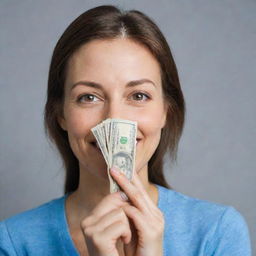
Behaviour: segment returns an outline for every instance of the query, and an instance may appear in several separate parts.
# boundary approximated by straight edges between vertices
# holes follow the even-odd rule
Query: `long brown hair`
[[[185,104],[180,85],[177,69],[169,47],[167,42],[157,25],[147,16],[138,10],[123,11],[114,6],[108,5],[104,5],[88,10],[75,19],[66,29],[58,41],[54,49],[49,70],[47,100],[45,107],[44,119],[45,129],[46,133],[56,145],[63,160],[66,172],[66,176],[64,192],[66,193],[74,191],[78,188],[79,180],[79,164],[77,159],[71,149],[68,139],[67,132],[62,129],[58,122],[58,116],[63,115],[64,86],[67,64],[69,59],[79,47],[95,39],[112,39],[120,37],[125,37],[135,41],[146,47],[153,55],[160,64],[162,84],[165,100],[168,104],[167,120],[165,126],[162,130],[160,142],[156,150],[148,163],[148,172],[149,182],[155,183],[165,187],[170,188],[164,176],[163,169],[163,157],[167,151],[170,155],[171,159],[175,161],[177,152],[178,142],[181,135],[184,123],[185,109]]]

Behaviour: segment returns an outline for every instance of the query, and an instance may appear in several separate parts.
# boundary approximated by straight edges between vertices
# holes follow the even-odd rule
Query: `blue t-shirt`
[[[158,206],[163,213],[165,218],[164,249],[164,256],[251,256],[250,240],[247,226],[243,217],[232,207],[192,198],[172,190],[157,185],[159,193]],[[71,256],[75,256],[79,255],[70,235],[65,212],[65,202],[66,196],[51,201],[31,210],[22,213],[0,222],[0,255],[17,256],[27,255],[46,256],[54,255]]]

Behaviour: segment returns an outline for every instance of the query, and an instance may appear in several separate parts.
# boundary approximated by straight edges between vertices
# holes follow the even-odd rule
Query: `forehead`
[[[99,82],[109,82],[114,81],[125,82],[136,79],[147,78],[154,80],[155,83],[161,83],[160,70],[160,66],[158,62],[148,49],[144,46],[130,39],[124,38],[117,38],[119,39],[103,40],[94,40],[80,47],[71,57],[68,63],[67,76],[66,83],[73,83],[78,81],[76,80],[87,79],[95,79]]]

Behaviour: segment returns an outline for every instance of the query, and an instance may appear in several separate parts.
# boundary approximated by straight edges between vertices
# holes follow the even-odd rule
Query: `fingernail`
[[[124,192],[120,191],[120,195],[121,197],[124,201],[128,201],[128,197],[127,196]]]

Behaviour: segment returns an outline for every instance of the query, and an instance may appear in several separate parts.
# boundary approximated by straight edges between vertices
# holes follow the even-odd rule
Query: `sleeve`
[[[0,255],[3,256],[17,256],[17,254],[13,246],[8,230],[5,222],[3,221],[1,222],[0,223]]]
[[[207,255],[214,256],[251,256],[251,247],[249,233],[247,225],[243,217],[237,210],[232,207],[228,207],[220,219],[216,228],[214,236],[211,242],[210,251],[209,249]]]

